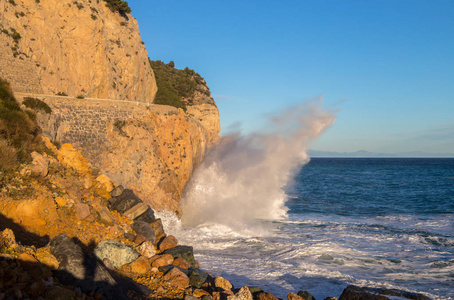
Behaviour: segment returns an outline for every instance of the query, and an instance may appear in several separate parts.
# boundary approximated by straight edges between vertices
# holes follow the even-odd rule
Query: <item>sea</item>
[[[188,244],[194,247],[195,256],[202,268],[213,276],[224,276],[238,289],[244,285],[257,286],[285,300],[288,292],[309,291],[317,300],[332,296],[339,297],[345,287],[352,285],[404,290],[423,294],[433,299],[454,299],[454,158],[312,158],[305,164],[293,170],[280,187],[281,193],[274,193],[269,187],[276,189],[272,182],[248,181],[239,174],[226,178],[215,163],[206,167],[190,186],[183,203],[183,216],[187,213],[188,218],[179,219],[170,215],[163,216],[167,232],[176,236],[181,244]],[[216,190],[217,185],[228,186],[224,189]],[[208,210],[203,207],[219,202]],[[265,213],[272,210],[279,212],[275,215]]]

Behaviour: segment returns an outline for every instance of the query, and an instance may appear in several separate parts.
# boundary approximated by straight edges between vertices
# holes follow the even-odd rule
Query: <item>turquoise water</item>
[[[228,201],[223,201],[215,218],[192,227],[173,224],[166,225],[180,242],[194,245],[197,259],[210,274],[226,276],[237,288],[241,285],[259,286],[281,298],[286,298],[287,293],[306,289],[318,299],[333,296],[339,297],[345,287],[350,284],[363,286],[393,288],[422,293],[434,299],[454,299],[454,159],[314,158],[294,175],[294,180],[284,188],[287,199],[285,203],[286,215],[272,220],[245,220],[245,214],[234,222],[225,222],[241,208],[241,202],[229,210]],[[210,189],[214,186],[200,181],[195,187]],[[209,192],[206,199],[215,202],[219,194]]]

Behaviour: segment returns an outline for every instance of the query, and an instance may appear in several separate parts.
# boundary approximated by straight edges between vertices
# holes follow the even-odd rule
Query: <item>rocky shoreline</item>
[[[64,145],[59,149],[45,139],[49,154],[33,153],[34,161],[9,177],[9,184],[3,184],[0,200],[1,217],[0,254],[0,299],[125,299],[246,300],[271,300],[279,298],[257,287],[235,287],[225,278],[213,276],[204,270],[194,258],[192,246],[180,245],[174,236],[165,234],[161,219],[156,218],[153,210],[131,190],[113,184],[107,176],[97,174],[96,170],[92,170],[80,153],[69,145]],[[385,299],[410,299],[423,300],[430,299],[422,295],[394,290],[364,288],[348,286],[338,300]],[[288,294],[288,300],[315,300],[306,290]]]

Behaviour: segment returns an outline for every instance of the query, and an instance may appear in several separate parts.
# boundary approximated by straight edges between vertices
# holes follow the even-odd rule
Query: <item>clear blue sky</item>
[[[342,1],[334,0],[294,1],[240,0],[216,1],[210,0],[176,1],[130,0],[133,15],[138,20],[141,33],[151,59],[175,62],[177,68],[191,67],[205,78],[218,105],[221,116],[221,124],[224,134],[232,123],[241,122],[243,130],[247,132],[259,128],[268,113],[284,109],[308,99],[323,95],[327,107],[348,99],[339,105],[338,118],[333,127],[313,145],[313,149],[329,151],[348,151],[365,150],[390,153],[405,151],[454,152],[454,1],[428,0],[376,0]]]

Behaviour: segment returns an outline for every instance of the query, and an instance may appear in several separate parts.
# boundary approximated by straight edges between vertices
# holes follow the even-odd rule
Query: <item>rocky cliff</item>
[[[156,210],[170,210],[180,214],[179,198],[194,169],[202,160],[208,148],[217,141],[220,129],[218,110],[202,77],[191,70],[185,78],[193,90],[187,95],[191,99],[179,98],[187,104],[183,109],[153,103],[158,87],[146,50],[141,40],[136,20],[126,11],[111,10],[106,4],[116,1],[96,0],[3,0],[0,5],[0,76],[8,80],[19,101],[26,96],[38,98],[48,104],[53,111],[49,114],[37,110],[39,123],[44,135],[61,144],[70,143],[77,147],[90,162],[93,169],[110,177],[115,183],[132,189]],[[171,68],[175,74],[184,71]]]
[[[129,14],[113,11],[106,6],[106,2],[102,0],[48,0],[44,1],[30,0],[1,0],[0,5],[0,77],[8,80],[15,91],[51,94],[61,93],[76,97],[77,96],[114,99],[123,99],[144,102],[152,102],[157,90],[153,72],[148,62],[148,55],[139,33],[137,21]]]

